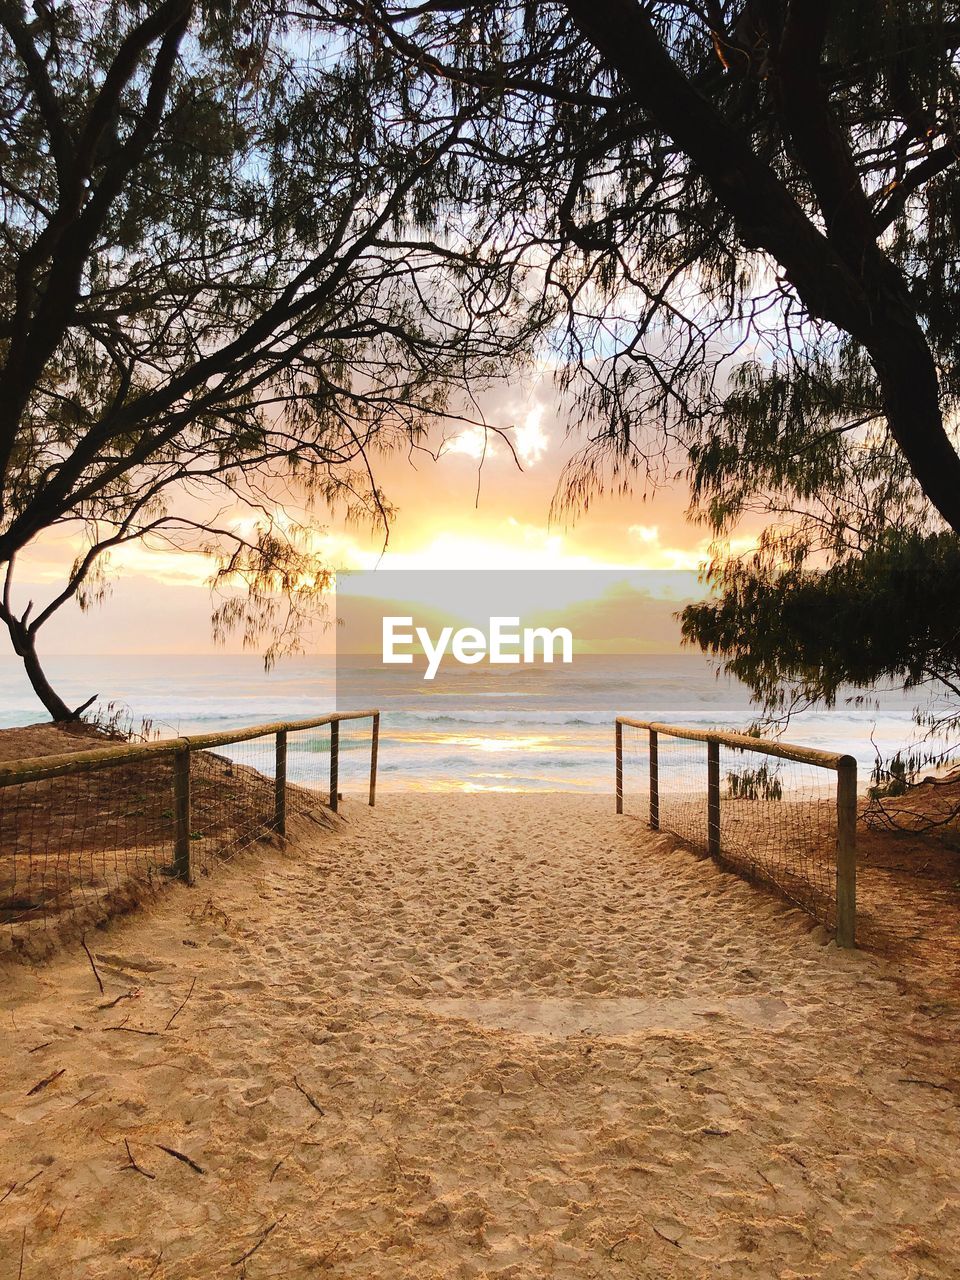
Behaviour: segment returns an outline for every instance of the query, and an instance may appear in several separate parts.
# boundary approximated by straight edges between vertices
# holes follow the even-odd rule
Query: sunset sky
[[[685,520],[686,487],[676,483],[649,496],[609,497],[596,502],[576,522],[550,525],[549,507],[564,465],[579,442],[565,439],[552,382],[546,378],[485,405],[489,419],[499,424],[516,423],[515,446],[524,470],[520,471],[503,442],[488,436],[486,458],[478,478],[483,433],[469,429],[448,439],[437,463],[424,453],[413,458],[394,456],[378,464],[378,480],[399,511],[385,554],[381,532],[345,526],[341,517],[317,515],[317,541],[335,568],[434,569],[566,569],[603,568],[696,569],[705,561],[709,539],[705,530]],[[200,653],[218,651],[211,634],[210,561],[195,555],[130,546],[113,556],[114,575],[107,599],[82,616],[74,605],[65,608],[46,626],[40,646],[45,653]],[[19,600],[49,598],[76,553],[77,541],[63,534],[48,538],[20,559]],[[317,633],[307,644],[308,651],[326,651],[331,643]],[[237,636],[226,645],[227,651],[241,651]]]

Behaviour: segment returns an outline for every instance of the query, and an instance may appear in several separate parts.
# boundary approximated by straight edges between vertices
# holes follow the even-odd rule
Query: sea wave
[[[589,727],[603,725],[612,725],[614,717],[610,711],[524,711],[510,708],[499,711],[467,711],[436,714],[411,710],[390,710],[384,715],[389,717],[389,725],[394,728],[428,725],[446,726],[473,725],[513,727],[518,725],[552,727]]]

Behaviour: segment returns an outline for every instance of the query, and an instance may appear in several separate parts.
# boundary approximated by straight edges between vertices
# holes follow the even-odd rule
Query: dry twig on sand
[[[300,1083],[298,1078],[295,1075],[293,1079],[296,1088],[300,1092],[319,1115],[324,1116],[326,1111],[319,1105],[313,1097]]]
[[[134,1171],[151,1180],[155,1179],[156,1175],[146,1170],[138,1164],[133,1156],[128,1140],[124,1139],[125,1146],[128,1159],[128,1164],[121,1166],[121,1171]]]
[[[915,1077],[902,1077],[897,1079],[899,1083],[906,1083],[930,1088],[951,1093],[955,1092],[953,1088],[950,1084],[942,1083]]]
[[[62,1068],[54,1072],[37,1082],[27,1093],[27,1097],[33,1096],[61,1077],[65,1072],[66,1068]]]
[[[98,971],[93,957],[86,943],[85,934],[81,936],[81,944],[87,956],[98,985],[101,994],[105,994],[105,990],[103,982]]]
[[[238,1258],[231,1263],[232,1266],[239,1266],[252,1256],[265,1242],[269,1237],[281,1224],[285,1219],[286,1215],[283,1215],[274,1222],[262,1233],[253,1246]]]
[[[111,1000],[100,1004],[97,1006],[99,1010],[107,1010],[114,1007],[123,1000],[134,998],[139,994],[139,987],[122,993]]]
[[[163,1144],[156,1144],[158,1148],[189,1167],[198,1174],[204,1175],[207,1171],[185,1154],[177,1150]]]
[[[661,1239],[677,1248],[681,1248],[680,1242],[661,1231],[654,1225],[651,1223],[650,1225],[653,1232]]]
[[[186,996],[165,1025],[164,1030],[169,1030],[176,1018],[190,999],[192,995],[197,981],[196,976],[194,976],[189,990]]]

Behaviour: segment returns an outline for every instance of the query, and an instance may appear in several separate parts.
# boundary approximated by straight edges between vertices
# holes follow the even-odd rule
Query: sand
[[[622,817],[604,796],[386,796],[375,811],[347,802],[340,832],[299,829],[287,850],[250,853],[191,889],[176,886],[142,911],[87,935],[106,993],[77,946],[37,970],[6,970],[0,1070],[0,1278],[21,1277],[559,1277],[945,1277],[960,1274],[959,998],[930,997],[921,975],[867,954],[839,952],[803,915]]]

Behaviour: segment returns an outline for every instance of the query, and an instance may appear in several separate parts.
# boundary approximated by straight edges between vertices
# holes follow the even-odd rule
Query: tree
[[[49,685],[37,653],[38,631],[65,601],[95,599],[111,549],[141,539],[217,555],[220,581],[247,583],[248,597],[228,599],[215,618],[220,629],[241,624],[253,638],[270,622],[282,638],[328,581],[327,568],[283,509],[292,487],[309,503],[338,500],[384,521],[390,512],[373,474],[378,450],[417,446],[426,423],[456,412],[453,389],[500,374],[522,345],[523,313],[505,319],[514,285],[492,299],[487,288],[498,246],[473,251],[453,220],[467,111],[434,116],[390,60],[359,55],[341,21],[315,14],[306,26],[267,3],[36,3],[30,13],[16,0],[0,0],[0,195],[4,217],[0,270],[0,614],[39,698],[56,721],[78,716]],[[77,558],[61,589],[43,606],[14,607],[16,557],[50,529],[69,529],[80,541]],[[511,264],[503,257],[494,272],[502,283]],[[423,234],[448,221],[448,234]]]
[[[566,382],[579,388],[579,421],[590,424],[591,436],[568,477],[563,500],[582,509],[599,486],[662,474],[663,460],[686,460],[694,488],[694,511],[721,539],[712,575],[724,596],[717,606],[687,613],[687,636],[729,658],[762,697],[791,673],[824,696],[843,678],[914,671],[916,653],[949,682],[955,669],[956,612],[934,642],[919,614],[895,629],[898,651],[865,663],[856,626],[877,621],[876,598],[913,573],[915,601],[932,590],[960,530],[960,457],[955,446],[960,318],[956,248],[960,227],[959,6],[914,0],[790,3],[786,0],[568,0],[564,3],[357,3],[354,11],[453,107],[466,86],[497,94],[478,129],[478,191],[539,262],[544,292],[559,295],[565,309]],[[799,586],[823,618],[845,592],[847,628],[807,640],[798,658],[780,607]],[[729,559],[721,543],[734,523],[752,509],[771,519],[758,555],[748,564]],[[831,570],[817,588],[813,568]]]
[[[947,532],[926,537],[888,529],[856,559],[841,560],[816,575],[794,567],[760,565],[754,560],[728,568],[723,597],[686,608],[683,632],[705,648],[728,655],[728,668],[771,706],[783,705],[785,689],[794,690],[806,703],[833,703],[845,686],[870,686],[887,677],[913,688],[936,681],[960,701],[960,648],[956,626],[960,611],[960,542]]]

